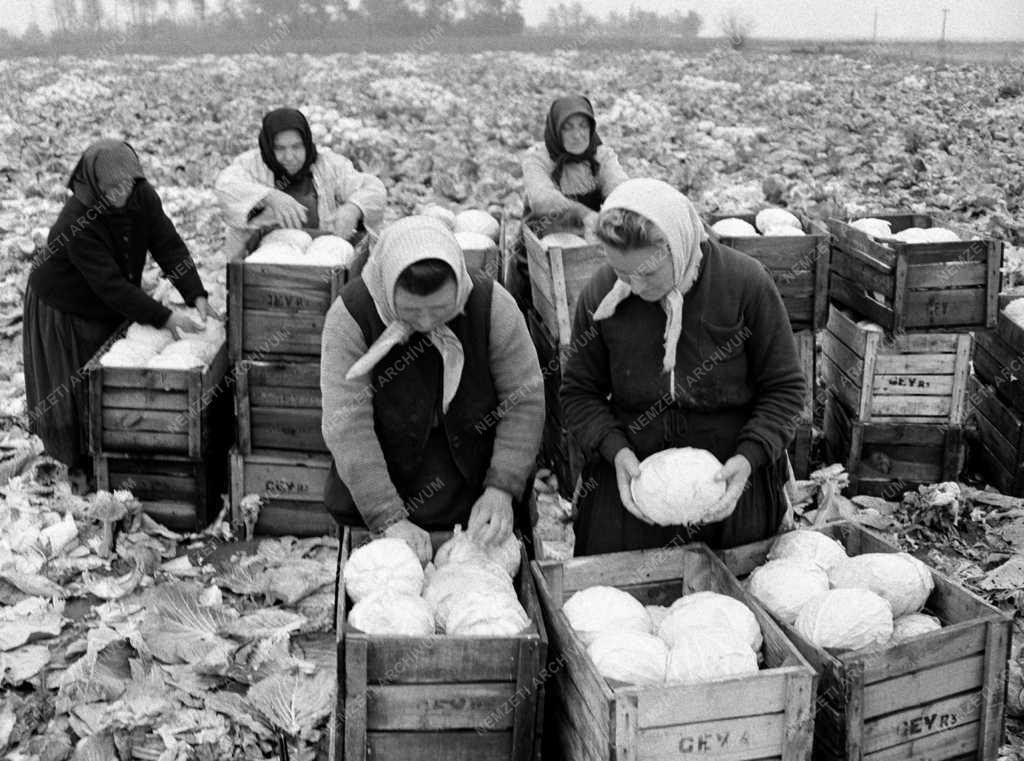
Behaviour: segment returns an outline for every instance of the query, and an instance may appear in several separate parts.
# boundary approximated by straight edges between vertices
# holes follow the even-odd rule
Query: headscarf
[[[134,182],[145,177],[137,154],[133,148],[125,142],[114,139],[102,139],[93,143],[86,148],[72,172],[68,185],[75,197],[88,207],[108,207],[113,210],[107,199],[105,191],[112,189],[122,182]]]
[[[596,157],[596,151],[602,142],[596,131],[596,121],[592,105],[587,97],[576,95],[558,98],[551,105],[545,126],[544,141],[549,155],[555,165],[552,177],[556,185],[560,183],[564,167],[566,163],[587,162],[595,175],[599,167]],[[562,141],[561,132],[564,123],[572,116],[578,114],[586,116],[590,123],[590,141],[586,150],[581,154],[571,154],[565,148]]]
[[[306,118],[300,111],[290,108],[279,108],[264,115],[258,141],[262,159],[267,167],[271,170],[277,183],[293,181],[307,174],[317,158],[317,153],[310,127]],[[287,130],[296,130],[300,135],[305,148],[305,163],[295,175],[289,175],[282,164],[276,158],[274,152],[274,140],[277,134]]]
[[[614,208],[626,209],[641,215],[654,223],[666,239],[673,262],[674,287],[660,302],[667,316],[664,337],[663,371],[670,374],[670,398],[675,399],[675,373],[676,351],[682,328],[683,297],[692,287],[698,276],[702,257],[701,244],[707,237],[696,209],[684,195],[663,181],[647,178],[629,179],[615,188],[602,206],[601,212]],[[631,285],[617,279],[614,285],[595,310],[593,317],[595,321],[611,317],[620,303],[632,294]]]
[[[405,343],[416,330],[410,325],[398,319],[394,301],[395,286],[400,274],[411,265],[427,259],[438,259],[449,265],[455,274],[456,298],[452,318],[464,310],[473,286],[462,251],[453,234],[440,220],[427,216],[411,216],[397,221],[386,228],[363,269],[362,276],[379,315],[386,329],[361,358],[353,364],[346,375],[347,380],[368,374],[396,346]],[[464,364],[464,351],[459,339],[447,324],[443,323],[426,335],[441,355],[443,364],[443,387],[442,406],[445,413],[458,388]]]

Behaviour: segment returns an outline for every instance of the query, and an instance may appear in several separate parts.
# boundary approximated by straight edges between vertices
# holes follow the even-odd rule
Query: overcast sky
[[[730,9],[738,9],[756,19],[755,36],[780,38],[871,38],[875,10],[877,9],[879,38],[936,40],[942,30],[942,7],[949,8],[946,35],[953,40],[1024,40],[1024,0],[874,0],[585,0],[584,5],[598,15],[633,5],[641,8],[665,11],[677,9],[683,12],[695,10],[705,18],[705,33],[718,34],[718,19]],[[18,33],[33,19],[45,29],[51,27],[50,0],[0,0],[0,26]],[[534,25],[543,21],[549,7],[556,4],[548,0],[521,0],[528,25]]]

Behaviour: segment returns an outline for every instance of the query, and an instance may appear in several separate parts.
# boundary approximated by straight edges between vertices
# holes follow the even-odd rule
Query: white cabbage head
[[[385,588],[366,597],[355,604],[350,611],[349,622],[355,628],[370,634],[417,636],[425,636],[435,633],[434,613],[427,602],[421,597],[398,592]]]
[[[294,264],[302,262],[303,250],[296,246],[285,242],[266,242],[245,258],[245,262],[255,264],[259,263],[266,264]]]
[[[302,263],[330,266],[350,266],[355,256],[355,250],[351,243],[340,236],[332,235],[321,235],[314,239],[305,250]]]
[[[546,249],[551,248],[573,248],[587,246],[588,244],[584,238],[576,234],[563,232],[549,234],[543,237],[540,241],[541,245]]]
[[[758,672],[757,655],[740,636],[729,630],[688,627],[679,631],[674,644],[669,651],[666,679],[668,683],[694,684],[724,678],[751,675]]]
[[[147,345],[153,348],[154,352],[160,352],[175,340],[172,332],[168,329],[155,328],[155,327],[138,323],[134,323],[126,330],[125,339],[133,342]]]
[[[777,208],[766,208],[757,213],[755,219],[755,226],[757,230],[766,235],[769,229],[780,228],[799,231],[788,234],[803,234],[802,226],[799,219],[793,214],[785,209]]]
[[[518,572],[521,558],[519,540],[511,533],[501,545],[482,545],[472,540],[467,532],[462,531],[458,524],[454,530],[453,537],[439,547],[435,554],[434,561],[436,567],[440,568],[450,562],[478,562],[490,560],[503,567],[510,577],[514,577]]]
[[[889,221],[870,217],[851,221],[850,226],[876,238],[892,238],[891,225]]]
[[[572,627],[586,644],[590,643],[598,633],[606,631],[633,631],[647,634],[651,633],[650,619],[643,604],[627,592],[608,586],[593,586],[576,592],[564,604],[562,609]]]
[[[716,234],[722,237],[754,237],[758,236],[758,231],[754,226],[744,220],[737,218],[726,218],[716,222],[711,226],[711,230]]]
[[[896,644],[942,628],[941,623],[937,617],[921,613],[912,613],[895,619],[891,643]]]
[[[730,630],[741,637],[756,653],[761,647],[763,640],[761,630],[755,615],[744,603],[731,596],[709,591],[703,591],[684,596],[673,603],[669,614],[657,631],[659,636],[672,646],[679,631],[694,626],[712,629]]]
[[[470,208],[455,215],[454,228],[454,233],[476,233],[486,236],[494,243],[498,242],[500,231],[500,224],[492,215],[485,211]]]
[[[145,367],[150,359],[157,353],[153,346],[123,338],[115,342],[111,346],[100,359],[100,364],[105,367],[134,368]]]
[[[893,634],[893,620],[891,608],[886,600],[866,589],[833,589],[808,601],[800,611],[794,624],[796,630],[807,640],[821,648],[855,650],[887,643]]]
[[[454,231],[456,218],[456,214],[447,208],[437,204],[430,204],[423,209],[420,213],[424,215],[433,217],[442,221],[450,230]]]
[[[651,631],[657,633],[661,624],[669,614],[670,610],[670,606],[648,605],[646,607],[651,623]]]
[[[272,243],[284,243],[292,246],[298,249],[300,253],[305,251],[312,244],[313,240],[309,233],[298,229],[282,229],[273,230],[264,236],[260,242],[260,248]]]
[[[606,678],[637,685],[650,685],[661,684],[665,681],[669,649],[661,639],[650,634],[630,631],[607,631],[597,634],[586,650],[588,655],[594,663],[599,673]]]
[[[1024,327],[1024,298],[1017,298],[1010,302],[1003,310],[1011,321],[1020,326]]]
[[[767,555],[768,560],[786,558],[812,562],[828,572],[838,563],[849,557],[841,543],[817,531],[806,529],[797,529],[778,536]]]
[[[825,571],[812,562],[786,558],[771,560],[754,570],[748,580],[749,590],[767,609],[780,619],[790,624],[794,622],[800,610],[807,601],[829,590],[829,578]]]
[[[389,537],[384,537],[372,541],[354,550],[345,565],[343,575],[348,594],[356,602],[385,589],[416,596],[420,594],[423,584],[424,574],[417,555],[407,543],[400,539]]]
[[[493,594],[477,592],[463,596],[458,596],[449,607],[442,627],[445,633],[452,635],[467,636],[513,636],[520,633],[531,624],[527,613],[513,594]]]
[[[423,593],[424,598],[435,608],[436,621],[443,626],[451,610],[458,606],[465,596],[475,594],[496,596],[503,595],[515,598],[515,592],[510,578],[502,567],[491,561],[481,562],[450,562],[436,570]]]
[[[640,474],[631,482],[631,494],[640,511],[657,525],[687,525],[701,523],[711,509],[725,493],[726,486],[724,481],[714,481],[713,476],[723,465],[712,453],[702,449],[685,447],[663,450],[646,458],[639,464]]]
[[[925,564],[907,553],[866,553],[849,558],[833,567],[829,575],[832,588],[858,588],[870,590],[888,601],[896,618],[919,611],[923,608],[934,587],[934,583],[931,572]]]

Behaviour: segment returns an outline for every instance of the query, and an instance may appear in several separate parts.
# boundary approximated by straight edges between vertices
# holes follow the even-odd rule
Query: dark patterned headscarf
[[[306,118],[300,111],[290,108],[279,108],[268,113],[264,116],[258,142],[262,158],[267,167],[272,170],[276,183],[288,182],[300,179],[310,173],[310,169],[317,159],[317,153],[310,127]],[[300,134],[305,148],[305,161],[301,169],[291,177],[276,158],[274,152],[274,139],[276,135],[287,130],[295,130]]]
[[[83,153],[71,174],[68,185],[75,197],[88,207],[100,207],[109,206],[108,193],[122,183],[130,183],[134,186],[137,181],[144,179],[144,174],[137,154],[133,148],[125,142],[114,139],[102,139],[89,145]]]
[[[545,145],[550,157],[556,163],[552,178],[559,185],[565,164],[579,162],[588,162],[593,173],[597,173],[599,165],[596,159],[596,149],[602,142],[596,131],[596,121],[592,105],[585,96],[575,95],[557,99],[552,104],[546,121],[544,137]],[[562,141],[561,132],[564,123],[572,116],[579,114],[586,116],[590,123],[590,142],[583,154],[571,154],[565,148]]]

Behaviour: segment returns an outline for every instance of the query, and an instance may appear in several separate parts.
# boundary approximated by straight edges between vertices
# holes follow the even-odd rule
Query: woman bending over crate
[[[67,184],[71,192],[50,232],[46,247],[37,253],[24,295],[23,354],[30,429],[42,439],[46,452],[68,465],[75,485],[80,489],[91,468],[86,452],[87,391],[84,365],[125,320],[177,330],[200,330],[203,326],[183,310],[173,310],[152,299],[139,285],[149,250],[167,278],[174,284],[188,306],[194,306],[203,320],[213,315],[206,293],[186,245],[163,210],[159,196],[145,178],[137,153],[123,141],[108,139],[91,144],[81,156]]]
[[[576,307],[571,353],[565,369],[560,396],[568,429],[591,455],[585,468],[576,529],[576,554],[584,555],[704,541],[716,548],[731,547],[774,535],[784,514],[785,450],[803,409],[803,377],[784,304],[767,271],[754,259],[707,239],[695,208],[682,194],[657,179],[633,179],[619,186],[604,203],[596,224],[596,236],[604,243],[608,264],[596,273],[583,291]],[[647,523],[633,501],[629,487],[641,460],[663,449],[688,446],[709,450],[724,464],[715,477],[726,483],[725,495],[711,511],[712,521],[700,526],[658,526]]]
[[[381,223],[387,191],[379,178],[357,171],[348,159],[325,148],[316,148],[307,119],[299,110],[280,108],[265,114],[256,148],[240,154],[218,176],[215,187],[229,231],[227,242],[229,257],[241,252],[254,232],[279,227],[328,232],[350,240],[360,228],[373,228]]]
[[[325,505],[340,524],[359,526],[408,541],[426,562],[431,556],[430,530],[450,530],[455,523],[466,524],[472,536],[483,543],[504,541],[513,527],[513,506],[532,483],[532,472],[544,422],[544,393],[539,363],[523,317],[508,292],[490,278],[468,272],[458,242],[443,223],[429,216],[405,217],[384,230],[360,278],[347,284],[328,312],[323,333],[321,379],[323,406],[322,433],[334,459],[325,490]]]

